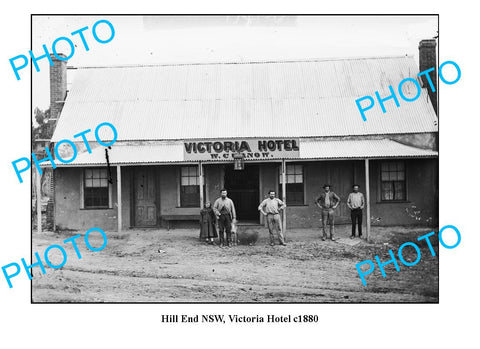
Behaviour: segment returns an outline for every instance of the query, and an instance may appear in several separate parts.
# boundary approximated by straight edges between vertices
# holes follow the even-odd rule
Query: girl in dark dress
[[[205,202],[205,208],[200,211],[200,239],[204,239],[208,243],[213,244],[213,239],[218,237],[215,225],[216,223],[216,217],[210,202]]]

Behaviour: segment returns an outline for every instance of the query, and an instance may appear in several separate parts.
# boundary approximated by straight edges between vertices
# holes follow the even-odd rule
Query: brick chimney
[[[437,96],[437,74],[438,70],[436,56],[436,39],[426,39],[420,41],[418,48],[419,48],[419,66],[420,72],[427,70],[431,68],[435,68],[434,75],[432,72],[429,74],[436,91],[433,93],[424,74],[421,77],[424,87],[426,87],[429,95],[429,97],[435,112],[438,117],[437,104],[438,103]]]
[[[51,57],[54,64],[53,66],[50,66],[50,118],[54,124],[53,127],[55,127],[57,121],[60,115],[60,113],[63,107],[63,103],[66,97],[67,89],[67,61],[59,60],[56,56],[52,54]],[[67,57],[62,54],[57,54],[62,57]]]
[[[51,58],[54,64],[50,68],[50,116],[48,122],[48,139],[52,137],[62,110],[67,93],[67,60],[59,60],[55,55],[51,54]],[[55,178],[53,170],[49,169],[46,171],[51,171],[50,191],[46,214],[47,220],[46,219],[47,228],[56,231],[55,214]],[[54,154],[53,143],[49,142],[45,145],[49,147],[52,154]],[[62,54],[57,55],[66,58],[66,56]]]

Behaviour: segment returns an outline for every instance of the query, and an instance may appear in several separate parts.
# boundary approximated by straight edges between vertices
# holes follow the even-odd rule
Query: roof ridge
[[[366,60],[381,59],[404,58],[411,58],[414,56],[407,54],[405,55],[396,55],[374,56],[344,57],[313,58],[293,59],[281,59],[277,60],[271,59],[240,61],[231,60],[227,61],[197,62],[158,63],[136,64],[124,64],[100,66],[76,66],[78,67],[69,66],[68,69],[88,69],[121,68],[155,67],[168,66],[186,66],[209,65],[222,65],[245,64],[263,64],[286,63],[300,63],[336,61],[347,61]]]

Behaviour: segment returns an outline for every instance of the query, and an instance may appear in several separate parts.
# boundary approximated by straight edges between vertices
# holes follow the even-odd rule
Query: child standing
[[[205,208],[200,211],[200,239],[205,239],[206,243],[213,244],[213,239],[218,237],[215,225],[216,223],[216,217],[210,202],[205,202]]]

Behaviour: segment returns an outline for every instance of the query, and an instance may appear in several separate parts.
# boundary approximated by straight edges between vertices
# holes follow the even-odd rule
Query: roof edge
[[[258,60],[236,61],[237,60],[225,61],[198,62],[166,63],[136,64],[128,64],[112,65],[98,66],[94,65],[90,66],[68,66],[67,69],[94,69],[117,68],[128,68],[151,67],[176,66],[187,66],[210,65],[220,65],[263,64],[286,63],[303,63],[316,62],[339,61],[366,60],[401,58],[413,58],[414,56],[410,54],[404,55],[396,55],[374,56],[344,57],[313,58],[295,59],[286,59],[274,60],[270,59]]]

